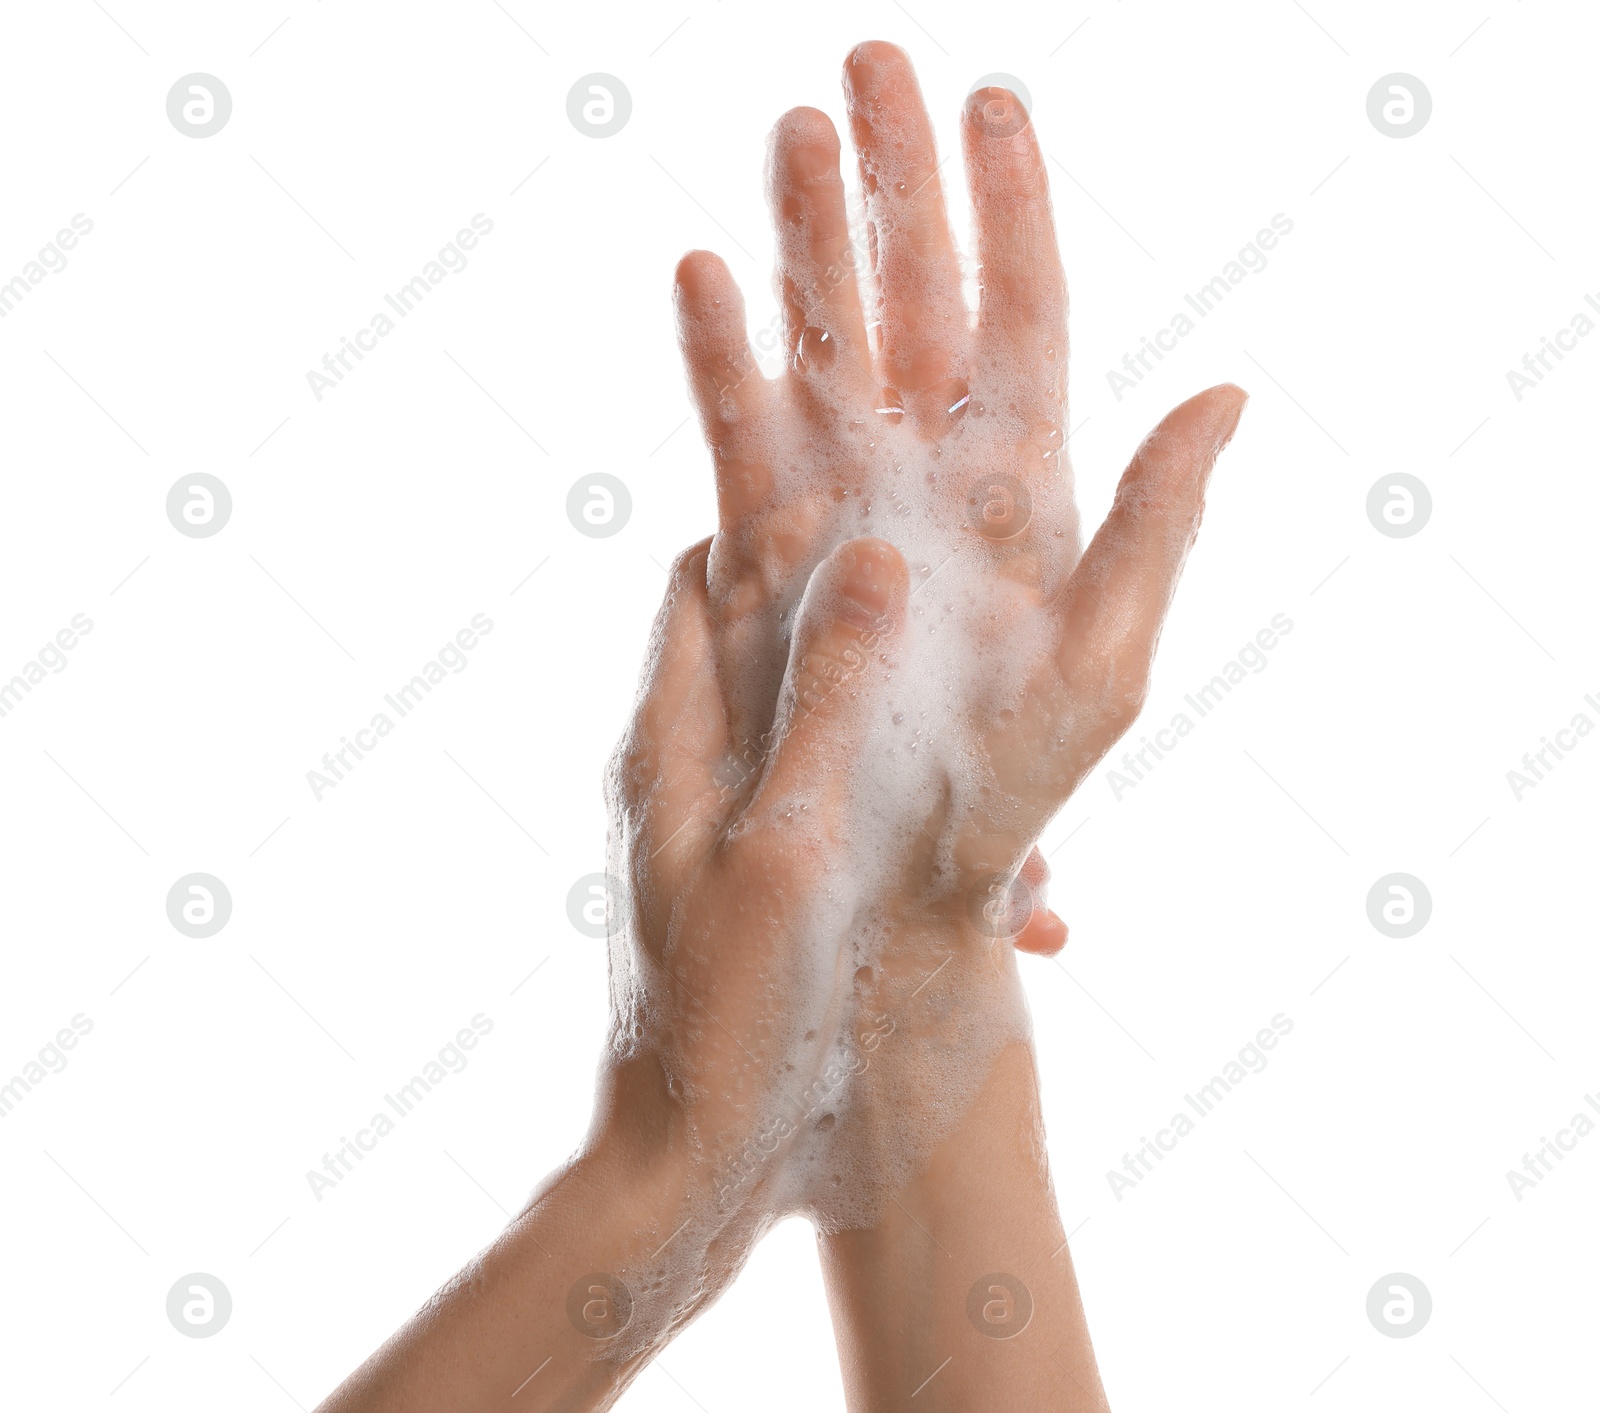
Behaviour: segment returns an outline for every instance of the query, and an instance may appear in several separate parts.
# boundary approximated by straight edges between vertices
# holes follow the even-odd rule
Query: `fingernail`
[[[869,43],[858,46],[848,57],[845,67],[846,86],[859,96],[867,96],[874,87],[881,68],[880,58],[873,45]]]

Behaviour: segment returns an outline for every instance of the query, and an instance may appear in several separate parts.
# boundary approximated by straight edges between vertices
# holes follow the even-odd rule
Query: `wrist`
[[[851,1410],[904,1406],[918,1384],[936,1375],[947,1406],[1053,1407],[1102,1413],[1105,1405],[1050,1179],[1031,1046],[1012,1043],[1001,1052],[972,1104],[916,1177],[899,1189],[874,1225],[821,1235],[819,1247]]]
[[[578,1154],[530,1203],[519,1221],[536,1213],[557,1186],[563,1188],[562,1206],[584,1213],[584,1249],[594,1253],[586,1270],[608,1273],[630,1294],[631,1318],[625,1334],[608,1347],[608,1357],[631,1358],[638,1352],[654,1353],[732,1281],[766,1224],[756,1218],[754,1201],[729,1200],[721,1168],[701,1153],[688,1104],[668,1089],[658,1058],[646,1054],[607,1063],[602,1069],[591,1127]]]

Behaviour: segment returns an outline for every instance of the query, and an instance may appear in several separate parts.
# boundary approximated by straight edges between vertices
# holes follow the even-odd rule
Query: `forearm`
[[[648,1360],[737,1273],[744,1247],[729,1231],[706,1240],[703,1222],[685,1222],[688,1212],[703,1212],[706,1204],[691,1199],[699,1179],[684,1156],[679,1124],[639,1122],[618,1100],[619,1075],[602,1084],[600,1115],[582,1153],[550,1176],[496,1241],[468,1264],[325,1401],[317,1413],[476,1413],[503,1409],[514,1395],[520,1413],[565,1413],[608,1408]]]
[[[1005,1049],[956,1131],[940,1145],[924,1173],[896,1194],[877,1226],[819,1238],[849,1408],[855,1413],[889,1413],[893,1410],[1052,1409],[1099,1413],[1106,1404],[1048,1173],[1032,1048],[1019,1043]]]
[[[567,1291],[587,1273],[612,1271],[624,1263],[624,1224],[631,1215],[649,1222],[642,1198],[631,1197],[589,1159],[580,1158],[559,1172],[489,1248],[468,1264],[322,1404],[319,1413],[464,1413],[503,1407],[516,1391],[518,1407],[529,1411],[606,1408],[634,1371],[613,1365],[597,1341],[582,1334],[567,1317]]]

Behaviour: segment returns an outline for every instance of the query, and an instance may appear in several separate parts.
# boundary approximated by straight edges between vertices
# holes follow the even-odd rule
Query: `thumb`
[[[779,696],[765,774],[756,798],[825,786],[828,798],[844,787],[862,734],[860,705],[885,652],[903,625],[908,594],[908,572],[899,551],[882,539],[860,538],[840,545],[814,570],[798,609],[785,677]]]
[[[1107,724],[1121,734],[1142,701],[1159,633],[1185,560],[1199,527],[1206,486],[1216,459],[1234,432],[1247,396],[1233,385],[1222,385],[1195,396],[1169,413],[1141,446],[1121,480],[1113,506],[1066,586],[1059,658],[1062,674],[1083,699],[1100,702]]]

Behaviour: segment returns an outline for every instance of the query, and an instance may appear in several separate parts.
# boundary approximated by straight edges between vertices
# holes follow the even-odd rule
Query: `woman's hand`
[[[742,299],[722,261],[704,252],[684,257],[676,281],[680,341],[716,472],[720,524],[707,560],[706,632],[728,702],[725,776],[761,777],[800,601],[815,567],[843,541],[870,534],[895,547],[877,551],[909,583],[905,630],[874,674],[841,690],[869,690],[851,759],[826,761],[806,808],[825,814],[850,863],[818,876],[845,928],[858,983],[833,1043],[853,1077],[811,1137],[817,1157],[805,1207],[826,1227],[856,1224],[917,1167],[957,1117],[1001,1047],[1029,1031],[1009,950],[982,944],[1015,936],[1028,950],[1055,950],[1065,938],[1058,920],[1029,905],[1044,868],[1033,845],[1042,827],[1139,713],[1162,620],[1200,520],[1206,479],[1239,418],[1245,395],[1230,385],[1200,394],[1171,413],[1137,451],[1094,542],[1081,554],[1066,440],[1066,300],[1043,161],[1027,113],[1008,91],[987,88],[967,98],[961,124],[977,237],[979,310],[969,317],[945,212],[932,134],[907,57],[891,44],[863,44],[845,61],[845,91],[865,202],[865,252],[852,249],[835,130],[822,112],[797,108],[776,124],[766,175],[775,226],[787,365],[775,382],[761,376],[746,340]],[[868,1065],[860,1036],[879,1036]]]
[[[1083,563],[1066,447],[1066,297],[1042,157],[1028,115],[1010,92],[987,88],[966,99],[961,128],[976,228],[980,304],[974,320],[963,302],[960,265],[948,226],[932,133],[907,56],[890,44],[864,43],[847,58],[843,77],[865,204],[862,247],[852,245],[835,130],[824,113],[803,107],[784,115],[772,132],[766,178],[776,234],[786,368],[775,382],[762,377],[746,339],[742,298],[722,260],[701,251],[683,258],[677,276],[680,341],[715,468],[720,519],[708,566],[711,636],[734,703],[729,730],[740,759],[759,758],[799,598],[815,565],[844,538],[875,533],[908,558],[919,662],[900,673],[916,689],[945,678],[953,687],[930,720],[926,701],[903,701],[903,740],[943,732],[923,753],[925,778],[971,753],[981,784],[955,793],[916,825],[940,836],[952,894],[984,895],[995,927],[1010,911],[1005,896],[1039,829],[1139,712],[1158,629],[1199,518],[1205,480],[1245,401],[1231,385],[1204,392],[1169,415],[1135,456],[1108,519]],[[1018,938],[1025,950],[1058,950],[1065,930],[1042,909]],[[1025,881],[1042,882],[1043,860],[1033,856]]]
[[[611,940],[612,1026],[592,1129],[578,1156],[544,1182],[509,1228],[323,1404],[321,1413],[456,1413],[504,1407],[571,1410],[605,1408],[670,1337],[728,1285],[770,1222],[801,1205],[809,1182],[807,1130],[847,1076],[833,1068],[855,1014],[856,978],[847,948],[857,899],[838,885],[847,850],[837,790],[858,758],[863,709],[904,631],[907,588],[902,565],[889,546],[865,539],[840,546],[816,569],[800,609],[760,775],[735,789],[725,780],[730,702],[713,653],[704,543],[678,560],[655,627],[635,716],[606,773],[622,912]]]
[[[865,900],[851,882],[848,788],[859,768],[869,715],[904,636],[908,590],[903,562],[887,543],[857,538],[834,549],[813,572],[801,602],[762,755],[747,780],[730,773],[735,704],[716,652],[704,542],[678,560],[654,629],[636,714],[607,771],[612,871],[618,895],[610,941],[612,1020],[590,1150],[631,1152],[632,1166],[656,1174],[664,1201],[618,1273],[633,1293],[634,1328],[609,1342],[604,1357],[624,1363],[651,1352],[731,1281],[756,1240],[777,1218],[807,1206],[819,1178],[813,1134],[854,1074],[859,1044],[875,1044],[873,1019],[861,1013],[862,982],[852,944]]]

